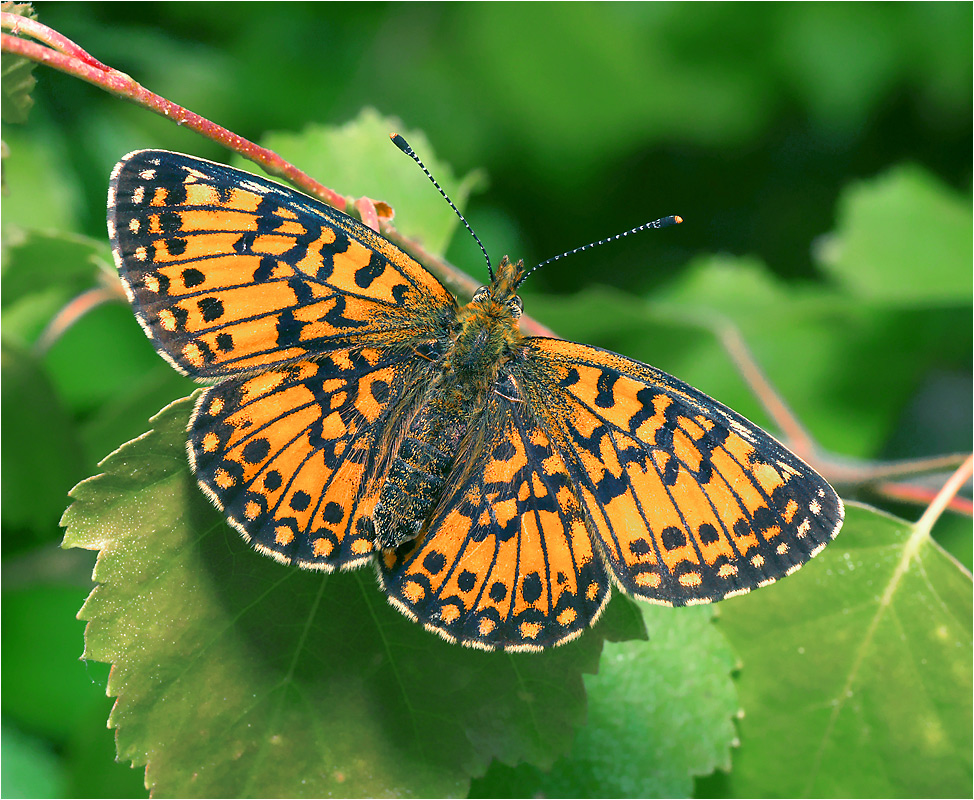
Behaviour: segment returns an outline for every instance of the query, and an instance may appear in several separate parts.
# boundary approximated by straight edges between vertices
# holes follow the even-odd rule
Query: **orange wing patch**
[[[366,349],[358,351],[340,351],[314,361],[303,361],[247,378],[228,380],[207,390],[199,398],[190,424],[188,445],[191,463],[201,487],[227,517],[228,521],[261,551],[281,561],[322,570],[358,565],[372,556],[372,531],[368,520],[382,484],[377,477],[388,442],[385,416],[426,363],[383,359],[381,351]]]
[[[597,619],[610,596],[610,580],[594,547],[565,464],[546,431],[526,420],[523,407],[511,402],[515,389],[506,386],[503,394],[494,394],[469,439],[469,447],[458,461],[459,469],[448,481],[449,488],[421,538],[397,551],[383,554],[381,577],[392,604],[446,638],[488,650],[500,645],[509,650],[536,650],[571,640]]]

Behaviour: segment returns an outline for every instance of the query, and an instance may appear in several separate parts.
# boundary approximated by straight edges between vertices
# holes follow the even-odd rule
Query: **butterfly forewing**
[[[136,151],[115,166],[109,191],[109,231],[119,272],[140,323],[161,354],[184,374],[210,379],[277,366],[352,344],[375,346],[403,344],[435,334],[455,312],[456,301],[429,272],[369,228],[326,205],[273,182],[227,166],[165,151]]]
[[[562,453],[595,540],[620,585],[630,593],[661,603],[677,605],[718,600],[771,582],[795,570],[835,537],[844,515],[841,501],[827,482],[767,433],[711,398],[659,370],[596,348],[552,339],[529,339],[524,382],[531,402]]]

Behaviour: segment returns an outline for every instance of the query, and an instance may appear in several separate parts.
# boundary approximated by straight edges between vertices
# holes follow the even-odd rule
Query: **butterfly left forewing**
[[[429,272],[383,237],[341,212],[280,184],[223,165],[167,151],[135,151],[118,163],[112,174],[109,195],[109,232],[119,273],[139,321],[158,351],[178,370],[195,378],[212,379],[274,367],[355,343],[394,347],[441,331],[456,308],[455,300]]]
[[[657,369],[593,347],[552,339],[532,339],[528,340],[522,380],[528,397],[566,463],[592,533],[615,578],[626,591],[649,600],[674,605],[713,601],[769,583],[799,568],[837,534],[844,514],[841,500],[823,478],[763,430],[702,393]]]

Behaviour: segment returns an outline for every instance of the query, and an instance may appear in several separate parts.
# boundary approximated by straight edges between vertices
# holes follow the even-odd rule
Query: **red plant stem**
[[[938,491],[907,482],[883,482],[872,487],[882,498],[919,506],[927,506],[936,498]],[[949,500],[946,509],[968,517],[974,516],[974,502],[969,498],[955,494]]]
[[[97,60],[75,43],[56,31],[30,18],[2,11],[0,15],[0,23],[16,36],[25,34],[64,54],[85,62],[97,68],[108,71],[108,67]]]
[[[102,88],[124,99],[129,100],[194,131],[242,155],[260,166],[271,174],[284,179],[309,194],[345,212],[347,205],[345,198],[321,184],[274,153],[146,89],[126,74],[101,64],[72,42],[34,21],[7,13],[1,13],[0,23],[9,30],[28,32],[58,42],[58,50],[5,33],[1,35],[3,51],[20,55],[51,67]]]
[[[284,179],[296,187],[346,213],[352,211],[345,198],[324,186],[274,153],[190,111],[147,90],[126,74],[102,64],[72,41],[36,21],[3,11],[0,15],[0,26],[16,33],[25,33],[52,46],[46,47],[9,34],[0,34],[0,50],[17,54],[79,78],[148,109],[189,128],[258,164],[268,173]],[[428,253],[416,243],[401,236],[388,224],[395,212],[385,203],[367,200],[355,209],[365,211],[365,224],[388,235],[418,260],[431,266],[434,272],[449,282],[470,287],[468,294],[479,285],[454,267]],[[522,318],[522,325],[535,326],[534,335],[554,335],[528,318]]]

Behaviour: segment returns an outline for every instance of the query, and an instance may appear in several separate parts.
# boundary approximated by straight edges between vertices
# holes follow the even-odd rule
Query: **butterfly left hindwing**
[[[409,387],[418,383],[429,362],[419,357],[370,349],[332,351],[313,361],[302,361],[255,375],[226,380],[206,391],[197,402],[188,431],[190,462],[202,489],[226,515],[229,522],[262,552],[280,561],[316,569],[350,568],[371,558],[374,534],[370,521],[399,418],[409,404]]]

